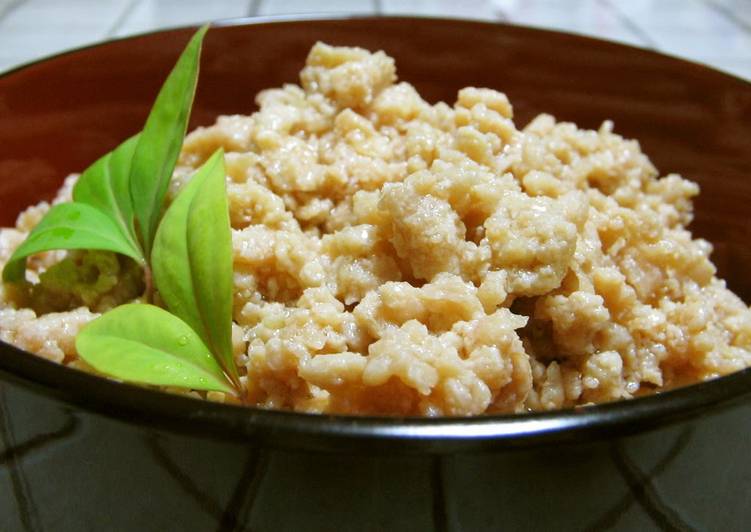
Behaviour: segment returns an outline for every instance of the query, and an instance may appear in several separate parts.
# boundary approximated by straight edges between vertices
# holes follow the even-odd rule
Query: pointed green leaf
[[[76,337],[76,348],[80,357],[101,373],[126,381],[145,384],[227,392],[232,393],[232,389],[221,369],[202,341],[188,325],[175,316],[156,306],[144,304],[127,304],[116,308],[85,326]]]
[[[138,261],[142,260],[140,252],[122,233],[119,227],[106,215],[89,205],[77,203],[63,203],[52,207],[41,221],[32,231],[27,238],[15,251],[3,269],[3,280],[7,282],[16,282],[23,279],[27,257],[36,253],[58,249],[81,249],[113,251],[133,258]]]
[[[233,357],[231,336],[233,271],[231,234],[223,159],[223,153],[220,149],[199,169],[165,213],[156,235],[152,257],[152,266],[155,284],[168,308],[192,327],[216,356],[227,374],[237,383],[237,372]]]
[[[142,247],[147,258],[150,256],[152,244],[163,205],[164,199],[184,137],[195,91],[200,59],[201,43],[208,26],[203,26],[192,38],[162,87],[154,104],[138,141],[133,158],[130,176],[130,191]]]
[[[73,201],[91,205],[110,217],[120,228],[124,236],[130,240],[134,248],[140,247],[134,230],[133,213],[129,184],[131,164],[139,136],[135,135],[124,142],[114,150],[102,157],[82,173],[73,190]]]

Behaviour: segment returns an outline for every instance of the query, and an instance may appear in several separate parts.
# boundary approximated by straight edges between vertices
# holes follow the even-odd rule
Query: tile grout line
[[[179,466],[172,458],[167,450],[161,446],[158,434],[151,432],[144,439],[154,463],[163,470],[174,480],[176,484],[187,496],[191,497],[196,504],[196,506],[215,519],[219,519],[221,515],[222,509],[219,503],[208,494],[204,492],[194,479]]]
[[[129,3],[117,17],[105,34],[104,37],[106,39],[112,38],[130,16],[141,1],[142,0],[131,0]]]
[[[681,454],[691,441],[695,429],[690,427],[685,429],[678,435],[669,449],[652,468],[646,471],[641,471],[636,463],[632,465],[641,473],[638,486],[628,485],[628,479],[621,476],[627,490],[624,496],[589,525],[581,530],[588,532],[595,532],[603,530],[612,530],[628,510],[635,504],[642,506],[642,500],[636,497],[637,493],[632,489],[636,487],[639,494],[649,489],[648,485],[653,485],[659,480],[659,476],[668,469],[672,462]],[[621,449],[624,459],[628,453],[624,449]],[[611,461],[613,458],[615,449],[611,447]]]
[[[27,1],[28,0],[16,0],[9,3],[2,9],[0,9],[0,21],[10,14]]]
[[[79,421],[72,415],[68,414],[66,423],[59,429],[54,431],[37,434],[20,443],[16,442],[15,446],[0,451],[0,467],[5,466],[10,460],[22,460],[29,454],[33,453],[38,450],[48,449],[59,441],[65,441],[78,431]]]
[[[496,20],[506,23],[512,23],[510,16],[505,11],[505,10],[498,6],[494,6],[493,12]]]
[[[252,17],[254,17],[258,15],[260,8],[261,0],[250,0],[247,11],[247,16]]]
[[[258,493],[258,489],[265,476],[269,463],[263,450],[251,447],[244,466],[221,516],[219,526],[219,532],[242,532],[253,528],[247,527],[249,518],[252,518],[252,510]]]
[[[656,42],[648,34],[645,30],[618,8],[616,4],[611,3],[610,0],[598,0],[599,3],[611,11],[622,24],[638,38],[649,48],[659,51],[659,47]]]
[[[17,454],[17,450],[10,412],[7,407],[7,400],[5,388],[0,387],[0,444],[4,450],[9,451],[7,466],[19,519],[21,524],[26,531],[37,532],[41,529],[40,518],[33,497],[31,488],[24,472],[20,458]]]
[[[708,7],[709,9],[714,11],[735,25],[743,31],[751,34],[751,24],[747,23],[746,21],[735,16],[732,11],[725,6],[718,3],[712,0],[703,0],[704,5]]]

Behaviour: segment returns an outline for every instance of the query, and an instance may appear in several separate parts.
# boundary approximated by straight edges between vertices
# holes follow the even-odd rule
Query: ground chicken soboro
[[[751,311],[716,278],[709,244],[686,231],[698,186],[673,174],[661,178],[637,143],[613,134],[610,122],[591,132],[542,114],[523,129],[516,129],[509,100],[495,89],[461,89],[455,105],[426,103],[409,83],[397,83],[394,61],[383,53],[316,44],[311,51],[297,84],[264,91],[256,97],[260,110],[251,116],[226,116],[188,135],[173,182],[173,195],[216,148],[225,148],[234,246],[235,289],[234,304],[236,358],[251,405],[307,411],[368,414],[459,415],[551,409],[617,399],[726,374],[751,365]],[[125,260],[79,252],[64,259],[91,272],[80,275],[75,293],[61,293],[55,266],[66,253],[46,253],[30,262],[31,285],[2,289],[1,339],[61,363],[86,368],[76,357],[73,339],[80,326],[101,312],[138,294],[141,281]],[[0,262],[4,261],[48,208],[44,203],[21,214],[16,228],[0,233]],[[57,201],[70,198],[71,177]],[[218,393],[209,393],[210,400],[231,400]]]

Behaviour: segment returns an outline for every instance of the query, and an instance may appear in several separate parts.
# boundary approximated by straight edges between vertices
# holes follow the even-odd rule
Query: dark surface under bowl
[[[336,527],[363,530],[570,528],[576,529],[701,528],[743,529],[751,518],[751,465],[745,456],[751,442],[751,370],[649,398],[557,413],[442,420],[351,418],[259,411],[201,402],[110,382],[63,368],[0,343],[0,529],[111,530],[329,530]],[[614,119],[616,132],[637,139],[662,173],[677,172],[701,184],[693,232],[715,243],[714,259],[731,289],[750,300],[751,233],[751,84],[705,67],[633,48],[561,33],[466,21],[397,18],[232,22],[213,29],[207,35],[192,126],[211,124],[218,114],[252,113],[254,95],[262,89],[295,81],[310,46],[317,40],[384,50],[396,59],[399,77],[414,84],[426,99],[453,102],[458,89],[468,85],[493,87],[508,93],[519,125],[543,111],[594,129],[605,119]],[[158,88],[193,30],[186,29],[151,34],[84,49],[27,66],[0,77],[0,225],[11,225],[24,206],[51,197],[66,175],[79,170],[140,128]]]

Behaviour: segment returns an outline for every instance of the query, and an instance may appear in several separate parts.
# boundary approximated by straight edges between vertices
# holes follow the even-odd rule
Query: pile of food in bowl
[[[469,87],[459,91],[455,105],[426,103],[409,83],[397,82],[395,62],[384,53],[318,43],[312,47],[297,84],[263,91],[255,98],[260,110],[250,116],[226,116],[183,137],[195,85],[202,32],[197,33],[167,81],[143,130],[81,174],[68,177],[53,202],[36,204],[20,214],[15,228],[0,229],[0,264],[5,282],[0,289],[0,339],[40,356],[87,372],[214,400],[265,408],[330,413],[443,416],[547,410],[625,399],[720,376],[751,366],[751,311],[715,274],[710,244],[687,231],[698,186],[674,174],[661,176],[635,141],[621,138],[607,121],[595,132],[542,115],[518,130],[508,97],[494,89]]]

